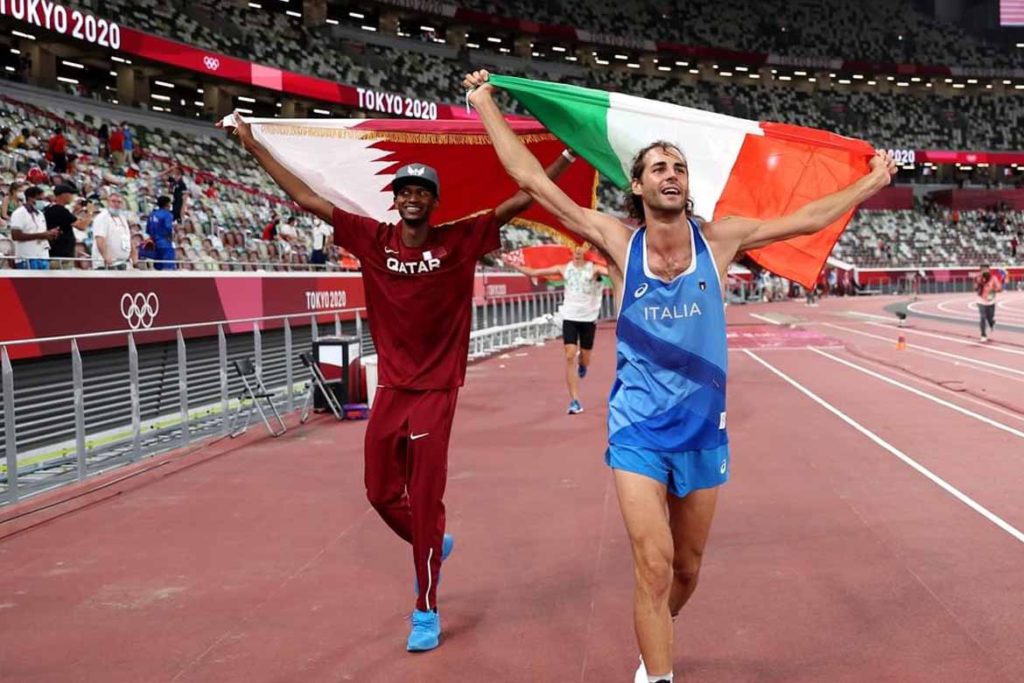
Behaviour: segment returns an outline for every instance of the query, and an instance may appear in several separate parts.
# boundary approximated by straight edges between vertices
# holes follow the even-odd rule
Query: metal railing
[[[136,330],[105,331],[58,337],[13,340],[0,344],[0,363],[4,457],[0,472],[0,502],[12,503],[24,497],[172,449],[186,447],[202,439],[228,435],[230,413],[236,405],[242,382],[228,373],[229,363],[236,358],[252,357],[257,372],[285,412],[297,411],[309,374],[298,361],[299,344],[321,338],[324,315],[334,319],[326,327],[337,336],[347,331],[358,336],[360,356],[373,350],[363,322],[364,308],[346,308],[310,313],[221,320]],[[501,350],[554,338],[562,332],[553,324],[563,295],[559,290],[493,297],[472,306],[470,356],[477,359]],[[17,387],[17,376],[29,377],[32,360],[12,362],[9,347],[43,342],[68,344],[68,358],[39,375],[37,387]],[[84,353],[79,348],[89,338],[122,336],[124,348]],[[144,368],[140,362],[140,345],[149,334],[174,332],[174,340],[143,346],[149,360],[160,359]],[[602,301],[601,318],[612,317],[613,299],[607,291]],[[186,338],[185,331],[215,328],[215,349],[212,336]],[[27,448],[21,432],[31,432],[36,448]],[[251,325],[251,332],[229,334],[240,325]],[[267,321],[281,324],[280,329],[261,329]],[[59,429],[63,437],[45,440]]]

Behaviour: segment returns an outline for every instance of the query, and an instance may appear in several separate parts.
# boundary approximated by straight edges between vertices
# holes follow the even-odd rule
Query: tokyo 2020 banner
[[[0,345],[5,345],[12,360],[70,353],[70,340],[57,338],[75,336],[81,351],[126,346],[128,332],[133,332],[138,344],[172,340],[181,325],[184,337],[195,338],[216,335],[216,324],[223,324],[226,334],[251,332],[255,323],[263,330],[284,327],[284,316],[297,316],[289,319],[292,326],[308,326],[314,316],[320,324],[333,324],[336,313],[343,320],[352,320],[366,304],[362,278],[359,273],[307,275],[293,273],[271,274],[204,274],[184,272],[174,274],[34,273],[27,271],[0,278]],[[534,290],[530,279],[518,274],[478,274],[474,294],[477,304]],[[253,318],[274,318],[254,323]]]

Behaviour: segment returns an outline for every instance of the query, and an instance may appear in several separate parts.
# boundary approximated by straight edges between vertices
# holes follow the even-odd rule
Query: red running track
[[[599,333],[593,370],[583,384],[584,415],[566,417],[559,345],[525,349],[472,366],[455,425],[447,500],[457,550],[445,567],[440,596],[445,635],[441,649],[418,656],[405,654],[406,614],[413,607],[411,555],[364,503],[360,446],[364,425],[319,420],[275,440],[251,437],[243,444],[225,442],[144,464],[138,475],[91,494],[90,505],[29,527],[41,514],[12,518],[17,512],[68,496],[55,493],[0,516],[0,679],[7,681],[631,681],[637,655],[631,628],[631,562],[608,471],[603,464],[605,396],[613,374],[613,335],[607,327]],[[1018,681],[1024,676],[1024,417],[1012,404],[1024,373],[1024,357],[969,343],[966,330],[913,320],[908,350],[898,351],[882,300],[838,300],[810,310],[797,303],[731,308],[730,426],[733,445],[733,479],[723,490],[699,589],[677,624],[676,671],[686,681]],[[934,349],[981,361],[988,366],[936,354]]]

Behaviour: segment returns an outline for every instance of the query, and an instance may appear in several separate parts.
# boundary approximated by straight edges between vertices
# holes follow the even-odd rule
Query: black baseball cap
[[[438,175],[435,169],[425,164],[413,163],[402,167],[398,169],[392,182],[393,190],[396,194],[407,185],[419,185],[432,190],[435,196],[439,198],[439,180]]]
[[[54,196],[58,196],[64,194],[73,194],[77,193],[77,188],[73,184],[67,183],[63,183],[56,186],[54,190]]]

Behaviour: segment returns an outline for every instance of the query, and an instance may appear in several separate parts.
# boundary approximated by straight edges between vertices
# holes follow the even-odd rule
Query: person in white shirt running
[[[510,266],[531,277],[560,275],[564,280],[565,297],[560,312],[562,318],[563,336],[566,364],[565,373],[570,402],[567,413],[571,415],[583,412],[583,407],[579,399],[579,380],[586,376],[595,337],[597,319],[600,313],[603,289],[601,278],[610,274],[607,268],[586,260],[586,247],[578,246],[574,251],[573,260],[566,264],[540,269],[535,269],[517,265],[506,260]]]

